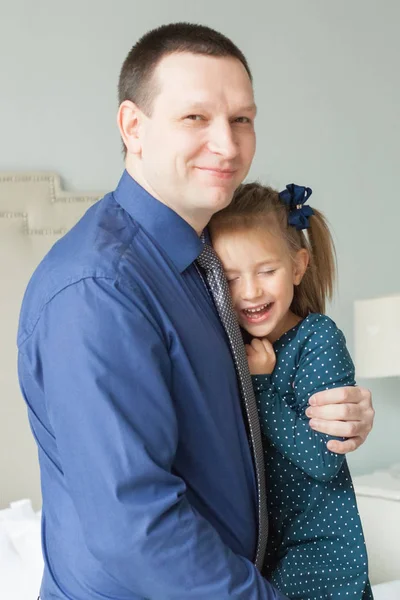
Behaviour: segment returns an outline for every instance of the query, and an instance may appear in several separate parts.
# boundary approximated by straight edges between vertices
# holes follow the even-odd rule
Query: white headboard
[[[37,508],[40,504],[40,485],[36,446],[29,428],[26,409],[18,384],[16,365],[16,339],[19,310],[26,285],[34,269],[56,240],[63,235],[102,194],[72,194],[62,190],[59,176],[55,173],[41,172],[0,172],[0,366],[0,509],[10,502],[22,498],[31,498]]]

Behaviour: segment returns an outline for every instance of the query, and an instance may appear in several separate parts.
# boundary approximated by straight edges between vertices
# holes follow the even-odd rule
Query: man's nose
[[[214,153],[222,156],[228,160],[232,160],[238,155],[238,149],[231,123],[229,122],[219,122],[214,124],[210,129],[209,150]]]

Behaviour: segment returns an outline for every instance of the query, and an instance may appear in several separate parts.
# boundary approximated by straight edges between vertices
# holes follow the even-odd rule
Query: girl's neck
[[[271,334],[267,335],[268,340],[273,343],[277,340],[288,331],[297,325],[303,319],[296,315],[291,311],[289,310],[281,321]]]

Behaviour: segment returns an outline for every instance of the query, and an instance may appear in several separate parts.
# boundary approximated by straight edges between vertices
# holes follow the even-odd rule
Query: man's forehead
[[[199,83],[208,75],[217,74],[236,83],[251,89],[252,85],[248,74],[243,64],[237,59],[231,56],[225,57],[218,57],[186,52],[177,52],[166,55],[162,58],[158,64],[154,73],[159,82],[167,83],[171,78],[184,80],[187,82]]]
[[[255,110],[252,84],[245,68],[238,59],[231,57],[213,57],[185,52],[167,55],[159,63],[154,74],[154,82],[158,89],[159,94],[169,96],[175,96],[180,104],[197,106],[199,107],[214,104],[217,98],[229,97],[229,103],[241,109]]]
[[[232,67],[236,65],[243,68],[246,73],[247,73],[244,66],[239,59],[233,56],[218,56],[186,51],[173,51],[165,54],[159,61],[157,68],[170,68],[174,66],[183,66],[186,64],[200,63],[223,62],[226,64],[231,63]]]

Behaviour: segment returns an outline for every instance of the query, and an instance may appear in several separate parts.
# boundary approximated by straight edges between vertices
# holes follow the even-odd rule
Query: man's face
[[[188,53],[178,53],[164,57],[156,69],[153,82],[156,92],[150,117],[143,116],[140,131],[140,154],[136,163],[140,173],[132,173],[147,190],[178,213],[198,231],[202,229],[213,214],[229,204],[235,190],[247,175],[255,152],[255,135],[254,128],[255,108],[252,84],[246,71],[240,61],[233,58],[210,57]]]

